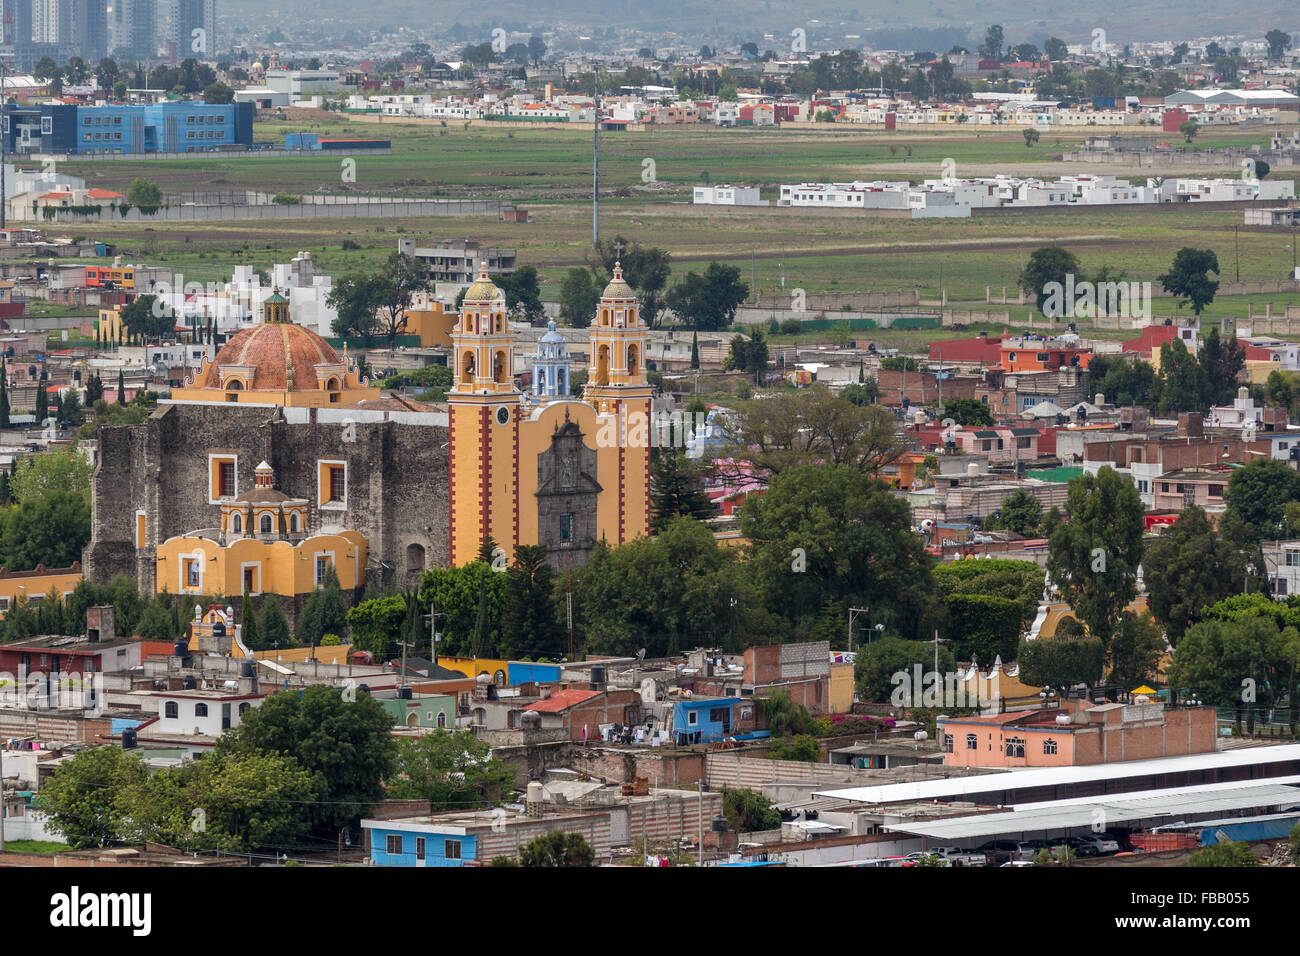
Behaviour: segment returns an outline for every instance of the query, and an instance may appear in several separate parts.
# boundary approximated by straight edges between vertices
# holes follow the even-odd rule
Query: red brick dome
[[[343,365],[340,357],[321,336],[299,325],[288,323],[269,323],[240,331],[221,348],[207,372],[201,387],[221,388],[232,367],[252,367],[253,371],[250,387],[254,390],[285,390],[287,386],[287,368],[293,368],[293,391],[319,389],[316,365]]]

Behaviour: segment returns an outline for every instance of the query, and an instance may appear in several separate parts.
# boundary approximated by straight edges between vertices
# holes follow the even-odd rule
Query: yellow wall
[[[848,713],[852,707],[854,691],[854,666],[850,664],[832,664],[831,667],[827,708],[829,713]]]
[[[382,397],[382,391],[377,387],[345,387],[333,393],[318,389],[272,390],[248,389],[228,392],[222,389],[192,386],[172,389],[171,398],[175,401],[202,402],[230,402],[233,395],[233,403],[271,404],[288,407],[323,407],[352,405],[364,401],[374,401]],[[208,364],[205,359],[203,370],[196,375],[195,381],[201,381],[206,375]],[[349,372],[348,379],[350,384],[356,374]],[[337,395],[338,401],[331,401],[331,395]]]
[[[436,301],[429,304],[430,308],[426,310],[408,310],[405,314],[407,322],[407,334],[419,335],[421,347],[451,347],[451,333],[455,326],[458,315],[455,311],[444,311],[442,302]]]
[[[0,568],[0,598],[7,599],[9,605],[16,603],[19,598],[30,599],[34,597],[44,597],[52,587],[62,596],[71,593],[82,579],[81,570],[57,569],[50,572],[35,573],[21,572],[9,572]],[[0,620],[4,619],[4,610],[0,608]]]
[[[499,669],[508,676],[508,662],[501,659],[467,658],[457,657],[444,657],[440,655],[438,659],[439,666],[464,674],[468,677],[474,678],[483,673],[493,676]]]
[[[255,538],[241,538],[225,546],[207,538],[182,536],[169,539],[159,546],[156,561],[156,588],[174,594],[220,594],[231,597],[243,594],[243,569],[246,564],[258,564],[259,593],[272,593],[286,597],[309,594],[315,589],[315,556],[321,552],[333,552],[333,564],[343,589],[365,586],[367,541],[359,532],[347,530],[336,534],[315,535],[295,545],[287,541],[262,541]],[[201,561],[203,568],[198,589],[187,585],[188,578],[181,571],[187,560]]]
[[[117,341],[122,338],[122,324],[120,307],[108,309],[102,308],[99,311],[99,316],[97,325],[102,339],[109,341]]]
[[[1248,375],[1248,381],[1252,383],[1261,384],[1265,382],[1271,372],[1281,368],[1280,362],[1276,362],[1268,360],[1253,360],[1247,359],[1244,364]]]

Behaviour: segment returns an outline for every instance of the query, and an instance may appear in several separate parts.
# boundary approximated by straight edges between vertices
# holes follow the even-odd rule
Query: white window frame
[[[386,834],[385,847],[385,854],[391,856],[402,855],[403,839],[400,834],[391,834]],[[392,849],[396,840],[397,850]]]
[[[221,504],[224,499],[212,496],[212,492],[219,489],[219,480],[216,488],[213,487],[213,472],[212,465],[216,459],[224,460],[234,459],[234,486],[230,499],[239,494],[239,455],[216,453],[209,453],[207,457],[208,463],[209,496],[208,503],[212,505]]]
[[[334,568],[337,575],[337,564],[334,551],[323,551],[314,553],[313,560],[313,577],[314,585],[313,589],[323,587],[323,581],[319,580],[319,561],[323,557],[328,559],[328,566]]]
[[[256,579],[257,589],[248,591],[250,596],[259,596],[264,592],[261,588],[262,581],[262,562],[256,561],[254,562],[245,562],[241,563],[240,587],[242,592],[243,583],[245,578],[245,572],[250,568],[256,569]]]
[[[178,593],[192,593],[203,594],[203,584],[205,573],[206,556],[200,551],[178,554]],[[185,570],[188,559],[195,561],[199,567],[198,583],[197,587],[191,586],[187,583]]]

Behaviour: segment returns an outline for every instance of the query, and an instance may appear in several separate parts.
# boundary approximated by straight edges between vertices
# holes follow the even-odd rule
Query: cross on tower
[[[623,246],[621,239],[617,239],[614,244],[614,247],[616,251],[616,261],[621,261],[621,253]]]

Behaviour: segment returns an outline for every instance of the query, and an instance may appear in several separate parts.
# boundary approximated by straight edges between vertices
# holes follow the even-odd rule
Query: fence
[[[264,205],[225,204],[209,205],[168,205],[149,215],[136,208],[131,208],[124,214],[107,209],[99,215],[55,215],[54,223],[84,222],[105,223],[115,221],[143,223],[189,221],[342,219],[450,217],[495,215],[499,218],[511,204],[500,201],[476,200],[388,200],[359,198],[354,202],[323,204],[305,202],[293,205],[268,204]]]
[[[191,153],[187,152],[124,153],[49,154],[33,153],[22,156],[24,160],[42,162],[49,160],[59,163],[112,162],[132,162],[181,159],[196,160],[243,158],[264,159],[298,157],[324,158],[336,161],[342,156],[377,155],[387,155],[392,153],[392,149],[379,147],[342,150],[293,150],[285,148],[209,150]]]

